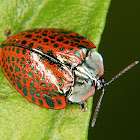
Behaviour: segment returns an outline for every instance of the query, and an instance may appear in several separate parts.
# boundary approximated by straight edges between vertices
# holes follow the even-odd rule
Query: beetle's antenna
[[[97,116],[101,105],[102,99],[105,93],[105,89],[103,87],[102,92],[102,93],[97,104],[93,117],[91,125],[93,128],[95,125]]]
[[[105,89],[103,87],[102,92],[102,93],[97,104],[93,117],[91,125],[93,128],[95,125],[97,116],[101,105],[102,99],[105,93]],[[126,72],[133,67],[139,63],[139,61],[135,61],[129,65],[121,71],[114,77],[108,82],[103,85],[106,86],[110,84],[116,79],[124,73]]]
[[[110,84],[116,79],[122,75],[130,69],[139,63],[139,61],[135,61],[129,65],[121,71],[114,77],[109,81],[108,82],[103,85],[106,86]]]

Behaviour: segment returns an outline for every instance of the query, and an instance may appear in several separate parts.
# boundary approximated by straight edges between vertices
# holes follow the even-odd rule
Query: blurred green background
[[[140,88],[139,90],[140,84],[140,64],[135,67],[129,71],[110,85],[110,86],[106,87],[106,92],[102,102],[101,108],[99,113],[95,127],[89,129],[89,140],[134,140],[139,139],[140,117],[140,106],[139,102],[140,96]],[[104,63],[105,71],[104,77],[106,81],[110,80],[114,76],[121,70],[129,64],[135,60],[140,60],[140,18],[140,1],[136,0],[112,0],[108,14],[105,29],[99,47],[99,51],[102,55],[104,59]],[[93,111],[94,111],[97,101],[101,92],[96,92],[96,94],[94,97],[94,104]]]

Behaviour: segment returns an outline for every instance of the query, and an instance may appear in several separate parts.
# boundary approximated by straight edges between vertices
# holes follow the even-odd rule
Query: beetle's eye
[[[93,79],[92,84],[95,85],[95,81]]]
[[[96,87],[97,83],[97,79],[96,78],[92,78],[92,85],[94,86],[95,85]]]
[[[105,79],[102,79],[102,83],[105,84]]]

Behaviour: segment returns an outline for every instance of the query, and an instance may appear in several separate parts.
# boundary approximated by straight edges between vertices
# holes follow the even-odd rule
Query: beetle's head
[[[105,83],[105,79],[100,77],[101,78],[97,79],[96,86],[96,90],[101,90],[103,88]]]

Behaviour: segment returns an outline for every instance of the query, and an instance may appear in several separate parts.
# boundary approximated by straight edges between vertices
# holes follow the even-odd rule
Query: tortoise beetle
[[[86,109],[85,104],[85,100],[94,95],[96,89],[98,90],[102,89],[102,94],[97,105],[94,115],[93,120],[92,126],[94,126],[96,119],[100,106],[104,93],[104,89],[103,87],[111,83],[115,79],[123,73],[132,67],[138,62],[136,61],[130,65],[120,74],[109,82],[105,84],[105,80],[100,77],[104,74],[103,57],[95,50],[96,48],[94,44],[84,37],[74,32],[67,30],[63,29],[50,28],[42,29],[32,29],[23,31],[16,34],[10,37],[11,31],[9,30],[4,31],[7,36],[7,40],[3,42],[0,48],[0,63],[3,71],[5,75],[12,85],[16,88],[18,92],[28,100],[38,105],[46,108],[57,109],[61,109],[66,107],[66,97],[69,103],[77,103],[81,105],[83,111]]]

